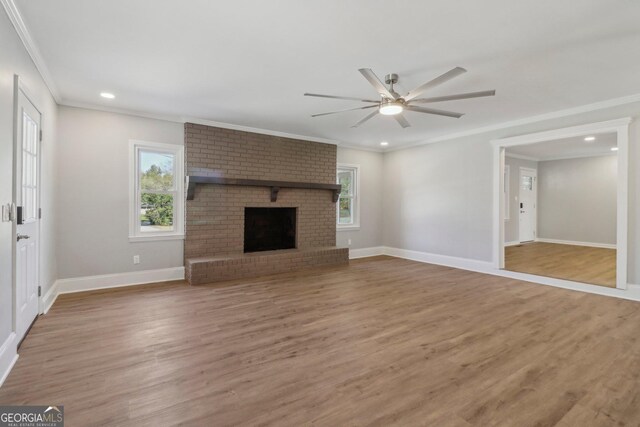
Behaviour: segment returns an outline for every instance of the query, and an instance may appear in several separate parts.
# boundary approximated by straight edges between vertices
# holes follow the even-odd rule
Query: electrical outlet
[[[352,242],[352,240],[350,239],[348,239],[348,246],[351,246]]]
[[[138,255],[134,255],[133,258],[133,263],[135,264],[139,264],[140,262],[140,256]]]

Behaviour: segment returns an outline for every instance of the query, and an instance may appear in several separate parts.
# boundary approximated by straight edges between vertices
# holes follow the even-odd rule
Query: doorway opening
[[[494,207],[494,254],[497,267],[508,271],[586,284],[622,289],[627,289],[627,167],[628,126],[630,118],[556,130],[493,141],[496,163],[496,203]]]

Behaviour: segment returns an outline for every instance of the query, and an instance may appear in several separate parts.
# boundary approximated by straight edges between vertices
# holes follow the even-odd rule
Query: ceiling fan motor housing
[[[392,74],[387,74],[385,77],[385,83],[388,84],[396,84],[398,81],[398,75],[394,73],[390,73]]]

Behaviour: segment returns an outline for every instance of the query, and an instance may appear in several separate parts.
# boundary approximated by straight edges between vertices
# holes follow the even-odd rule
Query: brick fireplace
[[[335,247],[336,232],[334,192],[323,188],[335,184],[336,168],[336,146],[332,145],[186,123],[185,128],[185,150],[186,172],[194,182],[199,177],[199,185],[191,185],[189,199],[186,203],[186,233],[184,249],[186,276],[190,284],[200,284],[295,270],[315,266],[348,263],[348,249]],[[260,212],[270,215],[264,208],[290,208],[288,215],[294,215],[295,249],[245,251],[245,212]],[[284,233],[292,233],[275,218],[270,228],[281,227]],[[294,186],[304,182],[311,188],[286,188],[287,183]],[[291,247],[291,237],[280,236]],[[278,235],[266,236],[278,240]],[[275,185],[280,182],[285,186]]]

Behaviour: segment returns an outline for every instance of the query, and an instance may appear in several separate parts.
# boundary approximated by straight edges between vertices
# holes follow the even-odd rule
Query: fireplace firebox
[[[262,208],[246,207],[244,219],[244,253],[296,248],[296,208]]]

